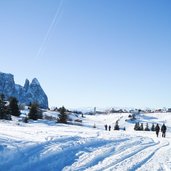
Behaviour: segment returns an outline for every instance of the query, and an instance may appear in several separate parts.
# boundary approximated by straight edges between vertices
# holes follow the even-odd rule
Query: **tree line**
[[[0,94],[0,119],[11,120],[12,120],[12,117],[10,116],[14,116],[19,117],[21,113],[19,107],[18,101],[16,97],[10,97],[6,102],[4,94]],[[29,111],[28,116],[27,115],[24,119],[24,122],[27,122],[29,118],[30,119],[36,120],[38,119],[42,119],[43,117],[42,111],[39,107],[37,103],[30,103],[29,107]],[[64,106],[58,109],[59,114],[57,120],[57,122],[62,123],[67,123],[68,119],[67,113],[68,111]]]
[[[140,124],[138,121],[136,124],[135,122],[134,130],[139,131],[155,131],[156,129],[156,125],[155,127],[154,122],[151,127],[150,129],[148,123],[146,123],[145,128],[143,123]]]
[[[12,117],[10,116],[14,116],[19,117],[21,113],[19,107],[18,101],[16,97],[10,97],[6,102],[5,97],[3,94],[0,94],[0,119],[11,120],[12,120]],[[31,103],[29,107],[30,110],[29,111],[28,116],[26,116],[26,120],[25,120],[27,123],[27,119],[31,119],[35,120],[43,118],[42,117],[42,112],[39,108],[38,104],[36,103]]]

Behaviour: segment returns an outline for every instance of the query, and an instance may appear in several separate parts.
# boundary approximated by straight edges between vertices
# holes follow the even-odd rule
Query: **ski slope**
[[[137,131],[133,131],[134,124],[130,122],[124,122],[127,118],[128,114],[99,115],[91,116],[87,115],[83,120],[82,126],[58,124],[54,122],[40,120],[26,124],[15,121],[0,121],[0,170],[5,171],[34,171],[83,171],[83,170],[90,171],[98,171],[102,170],[111,171],[158,171],[167,171],[171,170],[171,113],[159,113],[157,114],[148,114],[139,116],[138,121],[146,123],[159,123],[160,125],[165,122],[168,129],[167,131],[166,138],[162,138],[160,132],[159,138],[156,137],[155,132]],[[121,130],[117,131],[112,130],[108,131],[104,131],[104,124],[110,124],[113,129],[114,123],[119,119],[120,128],[126,127],[126,131]],[[96,128],[92,127],[96,124]]]

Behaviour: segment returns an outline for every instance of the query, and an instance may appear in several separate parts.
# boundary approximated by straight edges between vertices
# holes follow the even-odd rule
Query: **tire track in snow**
[[[151,158],[146,157],[146,162],[145,160],[143,164],[143,160],[142,162],[140,166],[139,166],[137,170],[142,171],[144,171],[146,167],[149,170],[153,169],[158,170],[171,170],[171,162],[169,162],[170,160],[171,153],[171,149],[169,140],[165,140],[164,138],[164,144],[161,148],[157,149],[156,150],[156,151]],[[155,162],[155,167],[154,165]]]
[[[83,170],[94,165],[94,163],[98,163],[97,162],[102,160],[115,151],[115,147],[114,145],[119,142],[113,142],[111,143],[110,143],[106,145],[104,143],[104,145],[100,147],[96,146],[96,148],[90,151],[85,152],[80,155],[79,159],[70,166],[66,166],[63,170],[64,171],[75,170],[73,171],[79,170]]]
[[[152,152],[150,152],[150,154],[142,160],[132,167],[131,166],[130,171],[132,171],[136,170],[144,165],[146,164],[144,163],[147,163],[156,153],[156,152],[169,145],[169,143],[167,143],[163,145],[158,147],[159,148],[157,148]],[[149,153],[149,152],[150,151],[146,152]]]
[[[107,140],[95,138],[88,138],[90,139],[77,137],[60,138],[60,140],[59,137],[55,140],[49,141],[43,142],[45,143],[33,144],[29,147],[25,147],[25,149],[17,150],[18,148],[16,145],[16,150],[14,154],[16,157],[11,159],[13,160],[11,161],[6,163],[3,167],[6,170],[11,171],[30,170],[34,169],[34,171],[39,170],[45,170],[43,171],[50,170],[62,170],[66,165],[70,165],[80,156],[75,156],[81,151],[86,152],[93,151],[95,147],[96,148],[100,148],[100,147],[112,142],[114,140]],[[13,163],[13,166],[9,165],[8,163]],[[122,141],[126,141],[125,137]],[[46,138],[49,140],[52,138]],[[69,157],[67,157],[68,155],[69,153]]]
[[[110,170],[118,170],[113,167],[121,164],[126,160],[133,157],[134,156],[140,152],[150,147],[153,147],[159,144],[159,142],[156,143],[154,142],[145,143],[138,141],[135,139],[135,142],[130,144],[130,146],[127,145],[129,144],[125,144],[125,148],[122,149],[114,153],[113,154],[96,165],[87,169],[87,171],[91,171],[104,170],[106,169],[107,170],[111,168],[113,168]]]
[[[125,158],[124,160],[118,163],[117,164],[106,169],[107,171],[112,170],[120,170],[125,171],[129,170],[130,171],[134,171],[141,167],[148,161],[152,158],[157,151],[169,145],[169,143],[165,143],[164,145],[159,142],[160,143],[157,143],[151,146],[147,146],[147,147],[142,149],[142,150],[137,151],[137,153],[135,153],[135,154]]]
[[[68,167],[70,171],[71,169],[71,167],[74,162],[79,159],[79,156],[81,156],[87,153],[90,153],[96,150],[96,149],[100,149],[104,146],[106,146],[106,145],[114,142],[116,143],[120,143],[128,140],[126,139],[128,138],[123,138],[119,140],[112,140],[114,139],[107,140],[103,139],[91,138],[89,141],[84,144],[80,146],[76,146],[71,149],[68,149],[64,152],[66,153],[70,152],[69,156],[70,154],[70,160],[66,161],[68,162],[65,161],[64,165],[60,168],[57,169],[61,170],[59,169],[63,170],[61,169],[66,170],[68,170]],[[73,170],[75,171],[75,169]]]
[[[128,148],[127,146],[136,146],[140,144],[141,142],[142,141],[137,141],[133,142],[132,140],[128,139],[127,138],[124,142],[123,140],[119,142],[118,140],[103,146],[99,149],[100,148],[93,149],[95,150],[90,152],[82,154],[80,157],[77,161],[70,166],[65,168],[64,170],[66,171],[71,170],[75,170],[73,171],[80,170],[85,170],[85,169],[93,166],[98,164],[98,163],[102,161],[106,158],[110,156],[114,153],[118,153],[124,151]],[[125,146],[125,142],[128,145],[126,146]]]

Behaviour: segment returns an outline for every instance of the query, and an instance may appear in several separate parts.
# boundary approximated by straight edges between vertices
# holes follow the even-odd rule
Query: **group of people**
[[[106,123],[104,126],[106,131],[109,130],[110,131],[111,130],[111,126],[109,124],[109,127]]]
[[[165,124],[164,123],[161,127],[162,137],[166,137],[166,132],[167,128]],[[157,124],[155,128],[156,133],[157,137],[159,136],[160,128],[159,124]],[[109,124],[109,127],[106,123],[104,126],[106,131],[109,130],[110,131],[111,130],[111,126]]]
[[[162,137],[165,137],[166,135],[166,131],[167,129],[165,124],[164,123],[161,127]],[[160,129],[160,128],[159,124],[157,124],[155,129],[157,137],[158,137]]]

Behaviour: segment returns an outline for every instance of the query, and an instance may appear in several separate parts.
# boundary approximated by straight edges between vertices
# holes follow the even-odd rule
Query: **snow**
[[[33,121],[29,121],[29,123],[24,123],[20,122],[15,118],[11,121],[0,120],[0,170],[5,171],[28,171],[32,170],[37,171],[84,171],[82,170],[91,171],[103,170],[110,171],[149,171],[153,170],[166,171],[171,170],[171,113],[156,113],[142,114],[138,116],[138,121],[141,123],[149,123],[149,127],[151,127],[152,123],[159,123],[160,127],[164,123],[166,124],[167,128],[166,138],[162,138],[160,133],[158,138],[156,137],[155,132],[149,131],[134,131],[134,121],[128,121],[128,113],[119,113],[117,114],[105,114],[77,116],[75,117],[82,120],[81,126],[66,124],[60,124],[53,121],[43,120]],[[118,119],[120,128],[126,128],[126,131],[122,130],[114,131],[113,128]],[[104,126],[105,124],[113,126],[111,131],[105,131]],[[50,111],[45,114],[51,116],[52,115],[55,117],[57,113]],[[96,128],[92,128],[95,124]]]

